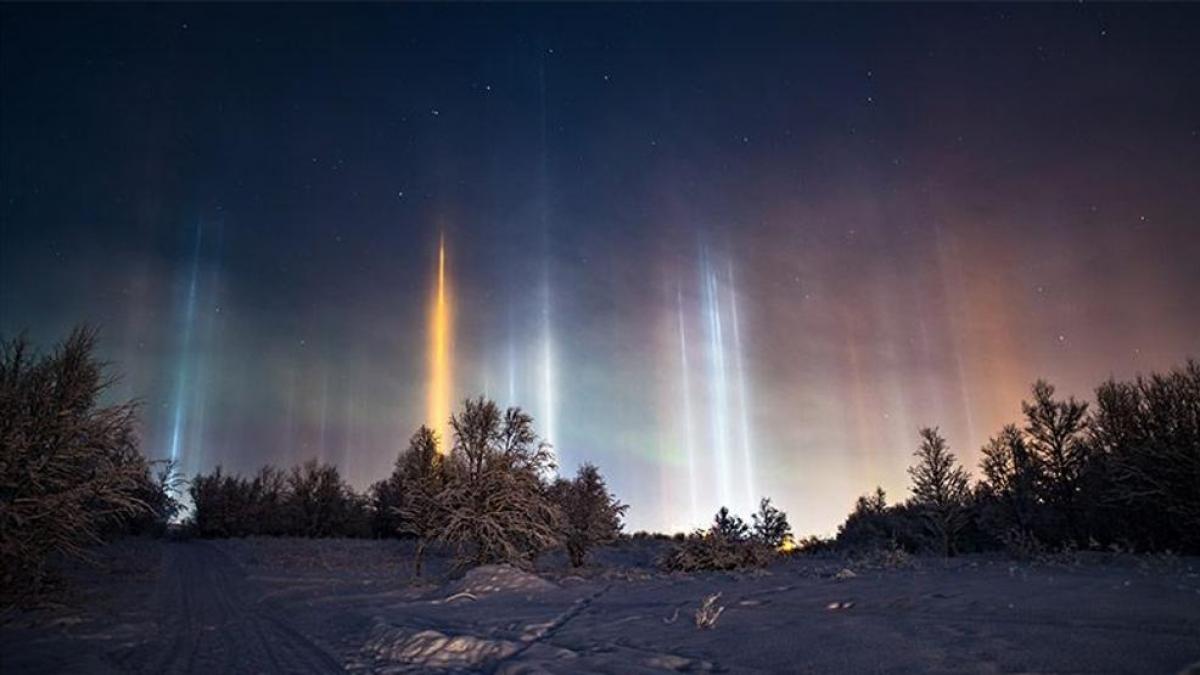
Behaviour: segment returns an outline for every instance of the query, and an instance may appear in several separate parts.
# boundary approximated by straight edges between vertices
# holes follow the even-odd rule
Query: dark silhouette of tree
[[[199,474],[192,479],[189,491],[193,505],[192,526],[197,535],[203,537],[230,537],[247,535],[252,522],[250,518],[254,512],[249,485],[237,476],[226,474],[221,466],[217,466],[210,474]]]
[[[712,525],[706,530],[698,530],[687,536],[667,550],[658,560],[658,564],[663,570],[688,572],[693,571],[734,570],[767,566],[776,556],[778,544],[772,544],[771,540],[782,532],[790,532],[785,515],[770,505],[769,499],[763,499],[760,505],[760,513],[755,516],[756,523],[764,526],[752,535],[750,529],[741,518],[730,513],[728,507],[721,507],[716,514]]]
[[[859,497],[856,503],[856,510],[873,514],[883,513],[887,507],[886,494],[881,486],[877,486],[875,492],[869,495],[864,495]]]
[[[136,403],[130,402],[101,407],[99,400],[114,381],[105,364],[96,358],[97,330],[85,327],[76,329],[50,354],[38,356],[24,337],[0,341],[0,592],[35,592],[45,576],[47,559],[54,554],[83,556],[88,545],[97,542],[105,528],[149,512],[152,507],[142,499],[150,475],[146,461],[139,452],[135,433]]]
[[[371,532],[374,537],[384,538],[401,536],[401,518],[399,511],[402,502],[403,490],[403,485],[396,469],[388,478],[375,482],[367,491],[371,515]]]
[[[187,481],[178,473],[176,462],[169,461],[148,462],[139,488],[135,493],[136,498],[148,507],[145,511],[132,517],[125,522],[116,524],[111,533],[124,533],[159,536],[165,534],[168,526],[179,514],[182,508],[180,498]]]
[[[697,531],[687,536],[669,548],[657,561],[658,566],[664,570],[674,572],[715,571],[727,571],[763,567],[770,563],[776,554],[774,550],[748,539],[742,540],[731,539],[717,533],[714,528],[707,531]]]
[[[398,458],[393,476],[400,486],[398,490],[398,502],[395,508],[398,532],[417,537],[417,545],[414,557],[414,574],[420,576],[425,551],[429,543],[444,525],[445,511],[439,498],[446,485],[446,475],[436,432],[423,425],[411,438],[409,448]]]
[[[746,540],[749,535],[749,528],[740,517],[732,514],[727,507],[722,506],[715,515],[712,530],[717,536],[727,540],[736,542]]]
[[[1200,551],[1200,373],[1200,364],[1189,359],[1185,365],[1166,374],[1155,374],[1129,382],[1107,381],[1096,390],[1096,410],[1088,425],[1089,441],[1104,472],[1104,491],[1111,519],[1119,521],[1121,538],[1150,549],[1177,548],[1190,551]]]
[[[284,470],[265,464],[248,483],[248,498],[249,522],[244,529],[246,534],[278,536],[293,533],[294,526],[287,511],[289,496],[288,474]]]
[[[493,401],[481,398],[465,401],[462,410],[450,420],[455,437],[454,446],[446,464],[446,485],[436,497],[444,515],[439,519],[437,538],[458,547],[460,563],[471,561],[481,564],[499,562],[528,566],[540,552],[560,544],[561,514],[550,500],[543,479],[554,467],[549,446],[538,440],[533,430],[532,417],[517,408],[509,408],[503,415]]]
[[[1043,380],[1038,380],[1032,388],[1033,402],[1022,402],[1022,409],[1026,419],[1027,445],[1041,470],[1041,498],[1051,505],[1062,523],[1062,539],[1071,538],[1078,540],[1082,533],[1079,528],[1078,492],[1089,458],[1089,449],[1084,436],[1087,425],[1087,404],[1071,397],[1061,401],[1054,398],[1055,388]]]
[[[606,484],[597,467],[586,462],[578,470],[574,480],[558,479],[551,488],[552,499],[563,514],[563,539],[572,566],[579,567],[583,565],[588,551],[597,546],[615,541],[620,533],[622,525],[621,520],[628,507],[622,504],[609,492]]]
[[[992,500],[998,508],[993,529],[998,529],[1000,535],[1007,535],[1010,529],[1014,528],[1023,536],[1033,533],[1039,486],[1042,481],[1042,471],[1038,458],[1030,449],[1021,430],[1012,424],[1006,426],[982,448],[982,457],[980,466],[983,476],[980,487],[983,498]]]
[[[286,507],[293,523],[292,531],[304,537],[328,537],[341,535],[347,532],[359,509],[353,492],[342,480],[335,465],[323,464],[314,459],[293,468],[287,479],[288,489]]]
[[[1126,381],[1107,380],[1096,389],[1094,408],[1073,398],[1056,399],[1054,388],[1042,380],[1032,386],[1033,400],[1021,403],[1026,426],[1008,425],[982,448],[981,479],[973,491],[966,491],[967,479],[935,430],[923,430],[919,464],[912,469],[915,497],[907,503],[887,507],[882,491],[860,498],[838,532],[836,547],[847,550],[876,547],[887,542],[915,551],[912,523],[918,515],[941,542],[943,551],[1005,547],[1022,557],[1056,547],[1116,545],[1150,551],[1200,552],[1200,393],[1200,364],[1190,359],[1182,367]]]
[[[279,535],[313,537],[360,537],[370,534],[366,499],[357,494],[342,480],[336,467],[312,460],[287,472],[266,465],[251,479],[224,473],[219,465],[211,474],[200,474],[192,479],[189,491],[193,505],[190,527],[195,535],[203,537],[238,537],[252,535]]]
[[[935,428],[925,428],[920,431],[922,442],[914,456],[919,460],[908,471],[913,481],[913,503],[923,515],[931,533],[939,545],[943,554],[948,556],[955,552],[957,537],[969,522],[967,504],[970,493],[968,476],[949,450],[945,440]]]
[[[896,538],[888,519],[886,495],[882,487],[877,487],[873,493],[859,496],[852,511],[839,529],[836,539],[839,548],[850,550],[878,548],[885,542],[891,542]]]
[[[757,542],[776,550],[792,537],[792,530],[785,513],[772,505],[769,498],[763,497],[758,512],[752,515],[752,536]]]

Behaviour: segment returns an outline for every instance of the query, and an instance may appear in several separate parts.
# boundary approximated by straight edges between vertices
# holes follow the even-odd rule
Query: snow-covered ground
[[[408,543],[343,540],[252,539],[178,542],[127,541],[101,551],[99,568],[71,570],[72,586],[59,607],[6,615],[0,634],[0,664],[4,673],[120,672],[185,673],[426,672],[444,670],[511,673],[624,673],[678,671],[851,673],[870,672],[1002,672],[1177,673],[1200,661],[1200,559],[1086,555],[1027,564],[990,556],[889,562],[797,557],[756,573],[665,575],[651,567],[661,542],[628,542],[596,552],[592,567],[573,572],[555,555],[542,561],[536,575],[504,567],[486,567],[453,576],[446,558],[432,554],[423,580],[411,579],[412,548]],[[711,608],[722,608],[712,628],[698,629],[694,615],[705,599],[719,594]]]

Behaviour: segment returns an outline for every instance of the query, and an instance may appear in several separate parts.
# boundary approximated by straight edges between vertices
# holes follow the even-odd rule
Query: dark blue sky
[[[879,483],[900,495],[917,426],[938,423],[970,465],[982,440],[1015,417],[1028,382],[1045,375],[1082,397],[1103,377],[1171,366],[1200,351],[1200,47],[1200,7],[1185,5],[488,5],[9,5],[0,6],[0,333],[24,330],[45,345],[82,320],[102,326],[106,353],[126,375],[118,393],[143,399],[143,443],[150,456],[177,453],[188,471],[320,458],[336,461],[359,487],[382,474],[426,412],[428,321],[438,237],[445,234],[454,323],[454,396],[485,393],[532,410],[568,470],[587,458],[598,463],[628,503],[635,527],[683,527],[724,501],[744,510],[757,492],[776,496],[802,530],[828,530],[856,496]]]

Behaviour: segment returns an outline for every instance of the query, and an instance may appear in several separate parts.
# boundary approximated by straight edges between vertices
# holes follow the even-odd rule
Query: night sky
[[[567,471],[593,460],[630,508],[630,529],[677,529],[701,524],[723,502],[744,513],[760,495],[772,495],[800,533],[831,533],[857,496],[878,485],[903,498],[918,426],[938,425],[971,469],[987,436],[1018,417],[1020,399],[1039,375],[1084,398],[1101,379],[1170,367],[1200,353],[1200,6],[685,6],[0,6],[0,331],[49,345],[84,320],[102,327],[103,353],[125,375],[112,394],[142,399],[142,449],[152,457],[176,456],[187,474],[221,465],[238,472],[315,457],[336,463],[358,489],[383,476],[418,424],[430,421],[439,240],[445,243],[446,398],[483,394],[530,410]]]

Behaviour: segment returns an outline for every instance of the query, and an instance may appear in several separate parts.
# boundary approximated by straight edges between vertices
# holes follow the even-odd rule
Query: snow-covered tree
[[[563,538],[572,565],[577,567],[583,565],[588,551],[595,546],[615,540],[621,531],[621,520],[628,507],[622,504],[609,491],[597,467],[588,462],[580,467],[574,480],[559,479],[552,487],[551,494],[563,517]]]
[[[443,516],[438,519],[436,538],[458,546],[460,560],[480,563],[504,562],[517,565],[529,565],[537,554],[560,543],[561,514],[550,499],[543,479],[554,467],[549,445],[540,441],[534,433],[532,417],[517,408],[510,408],[503,413],[493,401],[481,397],[465,401],[462,410],[451,418],[455,444],[446,462],[446,485],[435,498]]]

